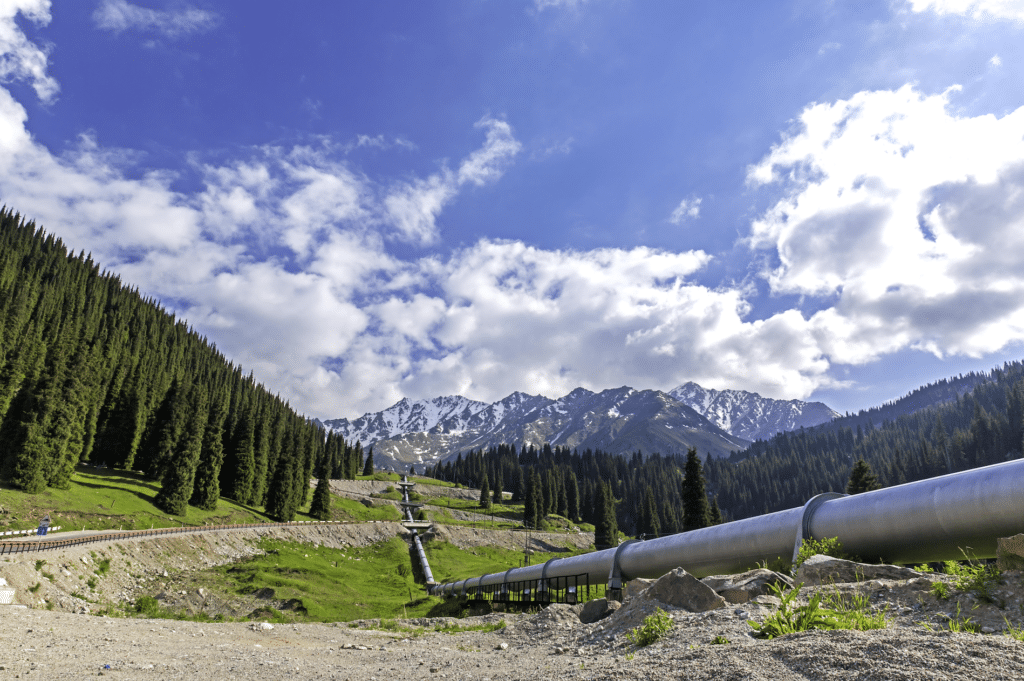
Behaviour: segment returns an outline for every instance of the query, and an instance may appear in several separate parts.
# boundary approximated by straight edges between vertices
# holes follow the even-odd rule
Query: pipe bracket
[[[795,566],[804,538],[813,539],[810,529],[811,522],[814,514],[821,505],[830,500],[849,496],[843,493],[827,492],[815,496],[806,502],[803,508],[801,521],[797,528],[794,549],[792,558],[792,562]]]
[[[631,539],[625,541],[619,545],[615,552],[611,569],[609,575],[606,593],[607,598],[611,600],[622,601],[622,578],[620,562],[620,556],[623,550],[631,544],[635,543],[639,540]]]

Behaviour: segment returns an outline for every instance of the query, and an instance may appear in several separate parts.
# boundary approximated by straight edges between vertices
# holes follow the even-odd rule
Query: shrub
[[[992,603],[993,599],[991,589],[1000,579],[1001,573],[997,567],[983,564],[963,552],[965,560],[960,562],[951,560],[944,563],[945,572],[954,577],[953,587],[964,592],[972,592],[982,601]]]
[[[815,555],[824,555],[836,558],[848,560],[855,558],[844,552],[838,537],[819,539],[807,538],[803,539],[798,554],[797,559],[792,568],[794,572],[808,559]]]
[[[670,616],[658,607],[654,613],[646,617],[642,625],[634,629],[626,634],[627,639],[638,647],[645,647],[654,643],[666,635],[673,625],[673,621]]]

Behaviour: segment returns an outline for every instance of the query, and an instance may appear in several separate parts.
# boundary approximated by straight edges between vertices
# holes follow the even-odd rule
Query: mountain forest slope
[[[89,255],[69,253],[62,241],[6,208],[0,214],[0,476],[10,487],[34,494],[49,488],[66,489],[77,464],[85,462],[141,472],[160,483],[155,503],[166,512],[181,516],[189,505],[212,511],[222,495],[246,505],[264,507],[272,518],[290,520],[307,499],[310,474],[327,458],[335,469],[352,476],[362,451],[326,434],[218,352],[215,347],[151,299],[146,298],[95,263]]]

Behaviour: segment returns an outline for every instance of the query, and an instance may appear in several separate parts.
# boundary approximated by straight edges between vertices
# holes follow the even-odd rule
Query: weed
[[[464,626],[455,624],[450,622],[442,624],[435,625],[434,631],[445,633],[452,634],[470,631],[478,631],[486,633],[505,628],[506,624],[503,619],[496,623],[492,623],[476,625],[468,625]]]
[[[763,623],[747,622],[762,637],[771,639],[783,635],[813,629],[835,630],[840,629],[867,630],[884,628],[887,624],[885,614],[871,612],[867,597],[860,595],[845,596],[836,592],[827,595],[820,591],[811,596],[806,605],[796,606],[794,602],[803,585],[802,583],[787,592],[779,585],[771,585],[772,589],[780,600],[780,604],[775,611],[768,616]],[[822,607],[823,601],[827,607]]]
[[[55,578],[56,577],[52,574],[43,571],[42,575],[47,579],[52,582]]]
[[[721,635],[717,635],[711,642],[712,645],[725,645],[731,643],[725,636]]]
[[[47,563],[47,561],[43,559],[40,559],[35,561],[35,569],[36,571],[40,571]]]
[[[914,570],[920,573],[932,573],[933,569],[927,564],[924,564],[913,567]]]
[[[838,537],[818,539],[808,538],[803,539],[795,562],[792,567],[793,571],[797,570],[806,560],[815,555],[824,555],[842,559],[852,559],[853,557],[843,551]]]
[[[673,621],[670,616],[658,607],[653,614],[645,618],[642,625],[626,633],[627,640],[639,647],[645,647],[654,643],[666,635],[673,625]]]
[[[1008,619],[1004,617],[1004,621],[1006,625],[1004,632],[1004,634],[1018,641],[1024,642],[1024,626],[1015,626],[1010,623]]]
[[[107,573],[109,569],[110,565],[110,559],[106,558],[98,562],[97,566],[97,570],[94,571],[95,574],[101,576]]]
[[[94,590],[98,583],[98,581],[96,577],[90,577],[86,583],[90,590]]]
[[[28,588],[28,591],[32,593],[36,593],[40,588],[41,586],[41,582],[37,582],[36,584],[31,587]]]
[[[633,660],[635,656],[635,653],[631,652],[625,655],[625,659],[629,661]]]
[[[944,565],[946,573],[954,577],[954,586],[957,590],[974,593],[981,600],[988,603],[995,602],[990,589],[999,581],[1001,573],[997,567],[983,564],[976,559],[971,557],[961,548],[964,557],[964,561],[946,561]]]
[[[981,633],[981,626],[971,618],[962,615],[960,606],[958,602],[955,616],[950,618],[947,622],[947,627],[951,632],[960,633]]]
[[[943,582],[934,582],[931,587],[930,592],[937,598],[941,600],[946,600],[949,596],[949,586]]]

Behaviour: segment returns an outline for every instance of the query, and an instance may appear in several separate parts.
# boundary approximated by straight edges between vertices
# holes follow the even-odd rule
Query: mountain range
[[[822,403],[770,399],[746,391],[706,389],[694,383],[687,383],[667,392],[620,387],[595,393],[580,387],[557,399],[517,392],[491,404],[453,395],[413,401],[405,398],[383,411],[365,414],[355,420],[337,419],[322,422],[349,442],[358,440],[365,449],[373,445],[375,464],[403,469],[411,464],[433,464],[466,451],[501,444],[566,446],[582,450],[589,448],[614,453],[684,453],[693,446],[703,455],[721,457],[746,448],[752,440],[768,438],[778,432],[817,425],[840,415]]]

